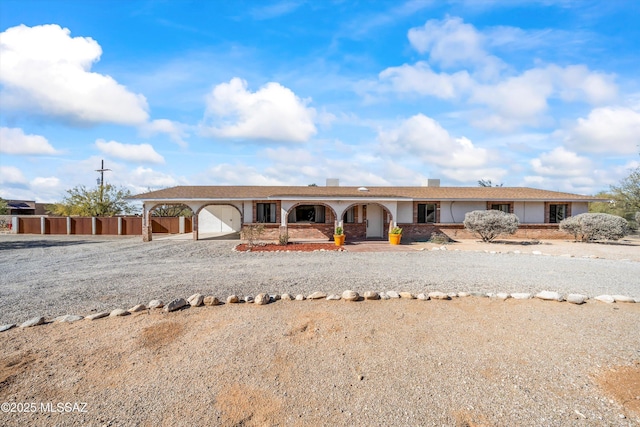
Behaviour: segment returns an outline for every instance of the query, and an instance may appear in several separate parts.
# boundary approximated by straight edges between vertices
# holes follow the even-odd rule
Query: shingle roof
[[[366,187],[367,191],[362,191],[357,187],[337,186],[333,187],[319,186],[178,186],[132,196],[131,199],[160,201],[177,201],[221,199],[260,200],[286,198],[379,198],[429,200],[435,201],[448,200],[527,201],[579,201],[590,202],[603,200],[596,197],[524,187]]]

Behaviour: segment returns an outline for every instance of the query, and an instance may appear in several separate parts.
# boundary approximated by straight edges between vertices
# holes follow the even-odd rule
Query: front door
[[[368,204],[366,212],[367,217],[367,221],[366,238],[383,238],[383,210],[381,206],[374,204]]]

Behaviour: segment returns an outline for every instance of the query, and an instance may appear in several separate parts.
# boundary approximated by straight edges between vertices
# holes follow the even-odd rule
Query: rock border
[[[229,304],[241,304],[268,305],[279,300],[286,301],[309,301],[320,300],[354,302],[399,299],[406,299],[419,301],[440,300],[446,301],[456,298],[465,298],[469,297],[488,298],[503,301],[510,299],[522,300],[535,299],[557,302],[566,302],[576,305],[581,305],[590,300],[607,304],[619,303],[624,304],[640,303],[640,298],[635,298],[623,295],[610,295],[606,294],[590,297],[586,295],[573,293],[564,295],[554,291],[543,290],[534,295],[530,293],[517,293],[451,292],[447,293],[436,291],[416,295],[410,292],[389,290],[384,292],[366,291],[362,296],[357,292],[350,290],[346,290],[339,295],[316,291],[308,295],[297,294],[295,297],[287,293],[280,294],[261,293],[254,297],[250,296],[240,297],[236,295],[230,295],[223,301],[215,296],[207,296],[197,293],[188,298],[177,298],[166,304],[162,300],[154,299],[150,301],[148,305],[138,304],[127,310],[118,308],[108,311],[93,313],[85,316],[69,314],[55,317],[48,322],[44,316],[36,316],[20,324],[13,323],[0,325],[0,333],[16,328],[21,329],[54,323],[73,323],[83,320],[92,321],[108,317],[123,317],[137,313],[148,313],[161,310],[167,313],[188,309],[192,307],[205,307]]]

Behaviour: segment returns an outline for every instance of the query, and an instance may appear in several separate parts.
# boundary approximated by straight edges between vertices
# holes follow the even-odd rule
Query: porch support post
[[[146,203],[143,205],[142,224],[142,238],[143,242],[148,242],[152,241],[152,233],[151,214]]]
[[[180,216],[179,219],[179,234],[184,234],[185,232],[185,218],[184,216]]]
[[[199,227],[198,218],[199,216],[196,212],[192,217],[193,238],[193,240],[196,241],[199,239]]]

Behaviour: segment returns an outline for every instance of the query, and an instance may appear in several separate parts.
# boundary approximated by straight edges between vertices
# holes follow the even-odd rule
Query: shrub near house
[[[464,224],[465,228],[482,238],[483,242],[490,242],[502,234],[513,234],[517,231],[519,224],[519,220],[515,214],[509,214],[499,210],[488,210],[484,211],[476,210],[465,214]]]
[[[575,240],[580,240],[584,242],[599,240],[618,240],[628,234],[628,222],[623,218],[619,216],[603,213],[585,213],[563,220],[560,224],[560,229],[573,235]]]

